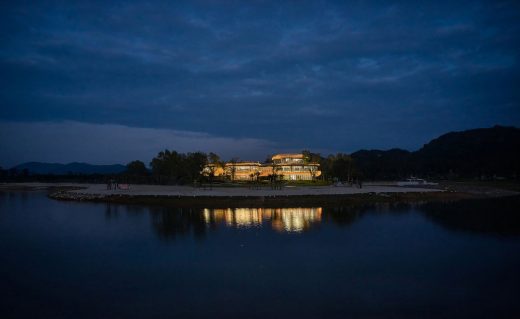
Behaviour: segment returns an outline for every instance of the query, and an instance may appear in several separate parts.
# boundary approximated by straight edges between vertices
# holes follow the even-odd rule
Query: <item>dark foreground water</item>
[[[0,192],[0,317],[55,318],[326,318],[520,318],[520,198],[468,201],[446,204],[385,205],[360,207],[184,209],[53,201],[43,192]]]

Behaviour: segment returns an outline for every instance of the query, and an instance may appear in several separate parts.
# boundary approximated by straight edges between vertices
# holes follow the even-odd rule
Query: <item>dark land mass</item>
[[[513,127],[496,126],[491,128],[483,128],[445,134],[431,141],[415,152],[398,149],[384,150],[361,150],[351,154],[356,166],[363,174],[366,179],[398,179],[412,175],[435,178],[445,178],[516,179],[520,178],[520,129]]]

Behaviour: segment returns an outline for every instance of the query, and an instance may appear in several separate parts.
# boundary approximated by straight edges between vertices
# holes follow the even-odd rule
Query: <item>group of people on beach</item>
[[[108,179],[107,186],[107,190],[111,190],[113,189],[115,190],[119,188],[119,186],[117,180],[111,179],[109,181]]]

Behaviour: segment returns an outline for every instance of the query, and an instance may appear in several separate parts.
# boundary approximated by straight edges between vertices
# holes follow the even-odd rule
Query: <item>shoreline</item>
[[[123,204],[172,206],[179,207],[221,207],[244,206],[282,207],[344,205],[378,203],[418,202],[429,201],[452,201],[456,200],[498,197],[519,195],[519,192],[502,189],[476,187],[472,189],[466,188],[462,191],[445,186],[436,188],[402,187],[390,185],[368,184],[361,189],[353,187],[314,186],[298,187],[285,187],[281,190],[273,190],[269,188],[251,189],[244,187],[227,188],[223,187],[214,187],[210,190],[184,186],[142,185],[131,185],[130,190],[107,190],[105,184],[86,184],[64,183],[59,184],[45,183],[19,183],[15,184],[0,184],[0,190],[16,191],[47,190],[49,197],[56,200],[69,201],[99,202]]]
[[[479,198],[471,194],[448,192],[431,192],[425,193],[421,192],[409,193],[373,193],[338,195],[322,195],[258,196],[199,196],[195,197],[183,196],[164,196],[158,195],[154,196],[144,195],[113,195],[107,196],[85,195],[73,195],[61,192],[59,193],[50,193],[49,197],[57,200],[70,201],[79,201],[120,204],[183,207],[208,208],[247,207],[271,207],[275,208],[294,207],[305,207],[342,206],[375,203],[422,202],[425,201],[450,201],[464,199]]]

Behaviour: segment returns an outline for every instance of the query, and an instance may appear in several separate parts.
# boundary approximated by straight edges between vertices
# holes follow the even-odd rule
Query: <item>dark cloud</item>
[[[166,2],[34,2],[3,3],[0,12],[0,119],[6,122],[37,122],[68,121],[116,124],[126,126],[205,132],[210,135],[275,141],[281,148],[294,149],[304,148],[345,151],[367,148],[401,147],[415,149],[431,138],[446,131],[498,124],[520,125],[519,84],[520,8],[514,1],[384,2],[343,1],[295,2],[216,2],[210,1]]]

